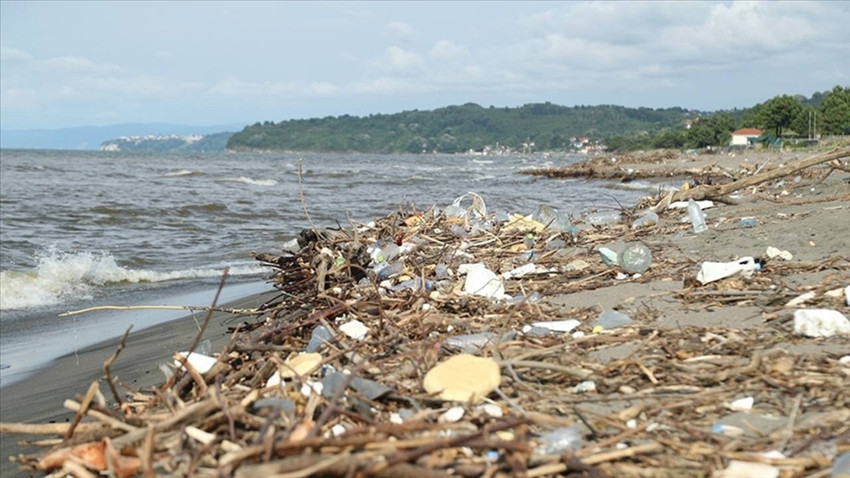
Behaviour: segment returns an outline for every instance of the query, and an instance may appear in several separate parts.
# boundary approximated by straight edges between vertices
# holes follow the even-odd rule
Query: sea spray
[[[134,283],[152,283],[182,279],[197,279],[219,277],[224,266],[165,271],[127,268],[119,264],[115,257],[106,251],[85,251],[67,252],[51,247],[36,255],[36,265],[34,269],[26,271],[0,271],[0,310],[16,310],[48,306],[72,301],[92,299],[98,290],[111,285]],[[243,265],[231,266],[230,276],[260,275],[266,271],[258,263],[250,262]]]

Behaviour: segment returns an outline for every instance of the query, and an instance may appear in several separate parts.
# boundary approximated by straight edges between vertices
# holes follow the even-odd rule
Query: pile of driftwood
[[[110,404],[95,385],[65,405],[77,413],[72,424],[4,425],[5,432],[58,434],[61,439],[44,441],[51,448],[40,455],[15,457],[22,468],[75,476],[238,476],[706,476],[728,472],[727,476],[826,476],[832,456],[850,448],[850,365],[834,356],[799,357],[773,347],[791,335],[790,325],[779,318],[756,330],[689,326],[660,330],[652,326],[658,312],[647,307],[620,325],[606,327],[595,324],[599,309],[558,306],[544,299],[608,286],[624,273],[600,260],[599,246],[621,238],[633,239],[689,227],[672,221],[634,229],[630,220],[601,227],[575,227],[556,215],[499,218],[487,214],[482,199],[472,193],[444,210],[405,207],[373,223],[334,229],[305,230],[290,252],[255,254],[271,270],[276,296],[252,312],[234,332],[226,349],[206,364],[198,354],[176,355],[172,376],[159,387],[121,396],[113,386]],[[703,285],[690,281],[669,297],[695,308],[750,301],[767,308],[788,298],[779,285],[783,276],[805,269],[839,271],[819,289],[842,287],[850,267],[846,259],[826,264],[765,263],[761,279],[739,284],[740,277]],[[626,278],[637,283],[684,276],[681,263],[656,250],[650,271]],[[819,300],[841,302],[821,294]]]

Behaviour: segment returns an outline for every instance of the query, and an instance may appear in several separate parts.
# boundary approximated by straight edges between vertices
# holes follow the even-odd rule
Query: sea
[[[0,150],[0,387],[22,380],[57,358],[102,341],[119,337],[131,325],[137,330],[188,315],[186,310],[146,309],[135,306],[209,306],[226,267],[229,271],[219,303],[273,289],[266,280],[272,273],[253,260],[252,251],[280,253],[283,245],[311,225],[333,227],[367,223],[402,208],[443,208],[470,191],[482,196],[488,211],[527,214],[544,204],[576,217],[591,211],[612,213],[659,189],[656,184],[556,179],[520,174],[533,168],[563,166],[584,158],[577,154],[467,155],[396,155],[300,153],[144,153],[42,150]],[[65,312],[106,306],[134,306],[130,311],[100,310],[67,316]]]

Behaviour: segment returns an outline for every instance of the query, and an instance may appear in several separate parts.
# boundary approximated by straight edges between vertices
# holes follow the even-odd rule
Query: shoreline
[[[112,338],[84,348],[75,353],[64,355],[29,377],[0,389],[0,421],[8,423],[59,423],[71,421],[74,414],[62,406],[65,399],[84,394],[92,381],[100,382],[100,391],[112,401],[107,384],[103,378],[103,364],[117,349],[120,338]],[[136,390],[148,389],[165,381],[158,364],[172,361],[172,353],[187,350],[199,331],[191,313],[185,316],[136,331],[132,331],[126,340],[124,348],[110,369],[117,390],[121,393],[121,382]],[[0,476],[26,476],[33,473],[19,470],[18,465],[9,461],[9,457],[17,454],[43,451],[43,447],[21,447],[16,444],[23,440],[40,439],[45,437],[2,433],[0,437],[0,453],[2,460]],[[234,315],[224,312],[213,312],[202,339],[210,340],[210,354],[218,354],[230,339],[226,329],[239,323]],[[255,308],[273,296],[275,290],[270,290],[246,296],[218,306],[224,308]]]

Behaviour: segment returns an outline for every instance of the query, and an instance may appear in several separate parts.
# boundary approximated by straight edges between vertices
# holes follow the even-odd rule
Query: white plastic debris
[[[594,381],[590,380],[586,380],[581,382],[573,387],[572,388],[573,393],[588,393],[596,391],[596,385]]]
[[[777,258],[788,261],[792,259],[793,255],[789,251],[785,250],[781,250],[773,246],[769,246],[766,250],[765,254],[769,259]]]
[[[670,203],[667,208],[670,209],[686,209],[689,203],[686,201],[676,201]],[[713,207],[714,203],[710,200],[694,201],[702,210]]]
[[[190,365],[201,374],[205,373],[213,367],[217,360],[216,358],[194,352],[190,353],[186,352],[178,352],[178,355],[185,357]],[[174,365],[179,368],[183,368],[180,361],[175,359]]]
[[[519,267],[513,269],[502,274],[503,278],[506,280],[516,277],[522,277],[528,274],[535,272],[536,266],[532,263],[527,263]]]
[[[476,263],[472,264],[463,264],[458,267],[458,272],[467,276],[464,286],[464,293],[477,295],[493,299],[505,299],[509,297],[504,293],[504,285],[502,280],[482,263]]]
[[[272,375],[267,381],[265,385],[267,387],[273,387],[281,385],[283,382],[280,375],[279,371],[275,371]]]
[[[566,333],[571,331],[580,325],[580,321],[573,319],[568,320],[541,322],[536,322],[522,328],[523,332],[527,332],[534,327],[543,328],[552,331]]]
[[[841,313],[837,311],[828,309],[801,309],[794,312],[794,332],[799,335],[803,335],[809,337],[830,337],[837,334],[850,334],[850,321]]]
[[[366,336],[368,334],[369,330],[363,323],[358,320],[353,320],[340,326],[339,329],[341,331],[351,338],[359,341],[363,340]]]
[[[631,429],[635,429],[637,426],[637,421],[634,419],[629,419],[626,423],[627,428]]]
[[[802,294],[787,302],[785,306],[791,307],[795,307],[801,305],[810,300],[816,298],[816,292],[812,291]]]
[[[460,406],[449,408],[446,412],[445,412],[438,418],[438,422],[443,423],[453,423],[459,421],[463,417],[465,412],[464,408]]]
[[[743,461],[731,460],[727,468],[719,474],[719,478],[778,478],[780,470],[775,466],[763,463]]]
[[[708,283],[739,274],[746,278],[751,277],[756,267],[753,257],[744,257],[736,261],[724,262],[704,262],[697,276],[697,280],[702,284]]]
[[[499,418],[503,416],[503,412],[500,406],[492,403],[488,403],[482,405],[478,407],[482,411],[489,416]]]
[[[734,401],[729,404],[729,408],[733,410],[751,410],[753,406],[754,402],[754,397],[745,397]]]
[[[346,428],[342,425],[340,424],[336,424],[331,428],[331,432],[334,437],[338,437],[342,435],[346,432]]]
[[[850,286],[849,284],[846,288],[845,286],[845,302],[847,306],[850,306]]]
[[[389,422],[395,424],[399,425],[403,423],[404,421],[402,417],[399,413],[395,412],[391,412],[389,418]]]
[[[309,398],[311,394],[322,395],[323,386],[322,382],[317,382],[308,380],[301,386],[300,392],[304,398]]]

